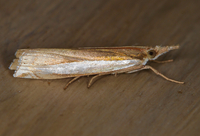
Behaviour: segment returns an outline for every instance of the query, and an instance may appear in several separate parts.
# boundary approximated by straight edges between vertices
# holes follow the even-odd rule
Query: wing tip
[[[18,57],[22,56],[26,49],[18,49],[15,53],[16,58],[20,58]]]
[[[9,69],[12,70],[16,70],[18,65],[19,65],[19,59],[22,55],[24,53],[24,49],[18,49],[15,53],[16,59],[13,59],[13,62],[10,64]]]
[[[10,64],[9,69],[12,70],[16,70],[19,64],[19,59],[14,59],[12,63]]]

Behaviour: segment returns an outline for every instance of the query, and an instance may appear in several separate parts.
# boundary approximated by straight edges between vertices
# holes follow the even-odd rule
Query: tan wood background
[[[149,135],[156,136],[181,136],[186,135],[195,136],[200,135],[200,53],[200,0],[95,0],[20,0],[16,1],[8,0],[0,0],[0,113],[0,135],[3,136],[68,136],[72,135],[77,136],[123,136],[128,135],[133,136],[145,136]],[[13,72],[8,69],[16,50],[22,48],[61,48],[101,46],[101,47],[139,45],[151,45],[152,46],[180,44],[180,49],[169,53],[159,58],[161,60],[174,59],[174,63],[160,64],[151,63],[149,64],[167,76],[177,80],[183,81],[187,84],[181,85],[169,82],[156,75],[151,70],[146,70],[131,74],[121,74],[116,77],[112,75],[103,77],[96,82],[91,88],[87,89],[87,83],[91,77],[84,77],[70,85],[66,92],[62,89],[70,79],[50,80],[40,80],[18,79],[12,77]]]

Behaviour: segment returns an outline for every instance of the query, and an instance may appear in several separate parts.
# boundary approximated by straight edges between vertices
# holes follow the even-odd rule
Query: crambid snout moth
[[[68,85],[79,78],[83,76],[94,75],[89,82],[88,87],[91,86],[94,79],[100,76],[110,74],[126,73],[130,73],[146,69],[151,69],[153,72],[169,81],[176,83],[182,84],[185,82],[176,81],[169,78],[158,72],[157,70],[146,64],[148,61],[152,61],[160,63],[170,62],[173,60],[161,61],[155,61],[159,56],[164,54],[171,50],[178,49],[179,45],[174,46],[157,46],[153,47],[139,46],[113,47],[104,47],[88,48],[66,49],[20,49],[15,53],[16,57],[13,61],[9,68],[11,70],[15,70],[14,77],[24,78],[39,79],[56,79],[74,77],[67,85],[65,88],[66,89]]]

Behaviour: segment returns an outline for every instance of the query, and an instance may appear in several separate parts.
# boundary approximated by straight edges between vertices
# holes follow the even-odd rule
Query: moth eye
[[[150,50],[149,52],[148,50],[148,55],[152,58],[154,58],[156,55],[156,51],[152,50]]]

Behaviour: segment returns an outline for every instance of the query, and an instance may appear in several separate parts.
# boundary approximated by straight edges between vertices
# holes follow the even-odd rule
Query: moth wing
[[[122,69],[130,65],[132,66],[140,63],[140,59],[133,59],[130,51],[125,48],[121,49],[122,48],[114,50],[109,48],[103,48],[99,49],[93,48],[95,49],[74,49],[76,50],[68,49],[21,49],[16,52],[16,58],[9,68],[12,70],[16,70],[14,76],[15,77],[27,78],[42,79],[53,79],[71,77],[85,75],[96,74],[104,72],[114,71],[117,70]],[[136,55],[139,53],[134,49],[132,54]]]
[[[46,50],[38,50],[20,49],[15,54],[17,59],[14,59],[9,68],[9,69],[14,70],[16,70],[13,76],[16,77],[26,78],[41,79],[48,79],[65,78],[71,75],[54,74],[47,72],[39,70],[39,68],[47,66],[49,66],[49,67],[64,63],[76,62],[81,61],[81,59],[70,57],[65,55],[59,54],[59,51],[54,52]]]
[[[105,47],[91,48],[87,48],[69,49],[19,49],[16,53],[16,58],[18,58],[24,53],[32,52],[44,54],[49,54],[47,53],[54,54],[64,56],[68,56],[68,57],[80,59],[85,60],[120,60],[137,59],[137,58],[141,59],[141,56],[144,57],[144,53],[143,53],[146,48],[143,48],[135,46],[128,46],[126,47]]]

